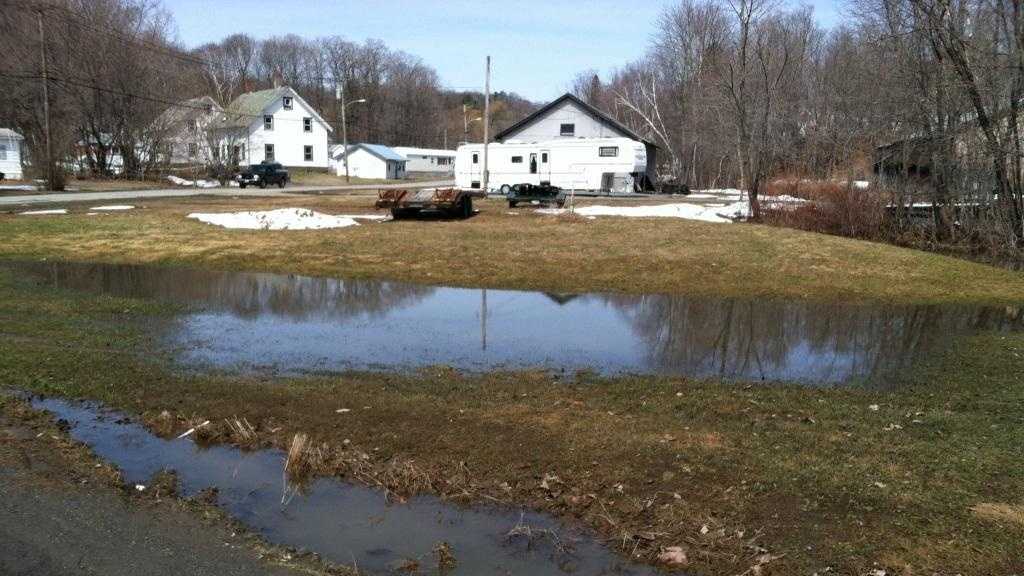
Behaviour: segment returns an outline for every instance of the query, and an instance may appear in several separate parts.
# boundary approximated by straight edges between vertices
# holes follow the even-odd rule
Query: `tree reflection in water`
[[[45,280],[52,286],[86,291],[120,297],[153,298],[211,309],[228,311],[242,318],[251,318],[268,314],[289,319],[300,320],[312,317],[341,319],[360,315],[381,316],[396,308],[411,306],[431,295],[436,288],[409,284],[363,280],[351,280],[257,273],[220,272],[195,269],[129,265],[63,263],[22,263],[13,266]]]
[[[637,296],[601,296],[627,319],[647,349],[649,365],[657,372],[739,380],[767,380],[836,383],[851,380],[879,382],[901,373],[916,360],[940,350],[952,337],[980,331],[1020,330],[1024,322],[1016,309],[939,306],[893,306],[847,305],[796,301],[707,299],[665,295]]]

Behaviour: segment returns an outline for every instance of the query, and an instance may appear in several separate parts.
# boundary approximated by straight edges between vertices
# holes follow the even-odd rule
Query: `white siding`
[[[445,174],[452,174],[454,170],[454,163],[456,155],[455,151],[436,150],[405,147],[395,147],[394,150],[408,159],[406,170],[410,172]]]
[[[581,109],[574,102],[566,101],[543,116],[534,120],[519,131],[506,136],[505,140],[518,140],[526,142],[545,141],[567,138],[615,138],[627,136],[600,122]],[[561,135],[561,124],[573,124],[576,132],[570,137]]]
[[[233,144],[245,145],[245,158],[238,162],[243,166],[262,163],[266,158],[265,152],[267,143],[274,145],[274,161],[287,167],[310,168],[329,168],[328,131],[325,125],[317,120],[312,110],[306,107],[299,98],[293,98],[293,110],[285,110],[281,99],[268,106],[263,115],[273,115],[273,126],[271,130],[265,130],[263,117],[253,118],[247,128],[238,130],[234,133],[225,133],[220,141],[222,149]],[[307,161],[304,156],[305,146],[312,146],[313,157],[311,161]],[[304,132],[304,118],[312,118],[312,132]]]
[[[22,179],[23,175],[21,161],[21,140],[14,138],[0,136],[0,172],[4,173],[6,179]]]

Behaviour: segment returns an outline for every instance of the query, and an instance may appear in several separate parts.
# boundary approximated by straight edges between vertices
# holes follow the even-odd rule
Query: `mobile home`
[[[510,141],[488,145],[489,191],[497,190],[506,194],[514,184],[549,184],[570,190],[612,193],[630,193],[641,189],[648,164],[645,143],[628,138],[585,138],[581,139],[561,139],[533,142]],[[456,186],[465,189],[479,189],[482,185],[484,144],[465,144],[458,148],[455,164]]]
[[[0,128],[0,171],[6,179],[23,179],[21,146],[24,139],[21,135],[10,129],[4,128]]]
[[[456,152],[450,150],[407,147],[394,147],[393,150],[407,159],[406,171],[412,173],[443,174],[452,174],[454,167]]]

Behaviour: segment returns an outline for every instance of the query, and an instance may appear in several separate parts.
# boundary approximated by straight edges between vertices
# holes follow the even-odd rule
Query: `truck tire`
[[[473,213],[472,197],[468,196],[464,196],[460,202],[459,211],[459,216],[463,219],[467,219],[471,217]]]
[[[266,180],[262,179],[261,179],[258,185],[260,189],[266,189],[267,187],[267,185]]]
[[[244,190],[245,189],[247,188],[247,184],[243,183],[240,183],[239,186],[239,188]]]
[[[278,182],[278,187],[281,189],[285,188],[286,184],[286,180],[283,180],[283,179]]]

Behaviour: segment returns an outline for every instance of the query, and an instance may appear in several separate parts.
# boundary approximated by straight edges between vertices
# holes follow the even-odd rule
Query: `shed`
[[[0,173],[4,174],[4,179],[23,179],[24,176],[22,166],[23,159],[21,150],[24,137],[10,129],[4,128],[0,128]]]
[[[407,159],[393,149],[384,145],[360,143],[349,145],[348,152],[349,174],[354,177],[369,179],[381,179],[392,180],[405,178]],[[331,158],[337,174],[341,176],[345,175],[345,151],[344,146],[334,146],[331,151]]]

